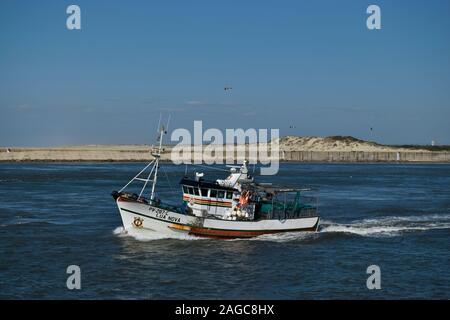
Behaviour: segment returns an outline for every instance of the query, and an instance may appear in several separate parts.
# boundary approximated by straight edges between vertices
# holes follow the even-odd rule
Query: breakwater
[[[0,151],[0,161],[5,162],[27,162],[38,161],[42,162],[77,161],[147,161],[153,158],[149,151],[148,146],[105,146],[91,147],[89,146],[85,148],[81,147],[47,148],[22,148],[12,149],[2,148]],[[378,152],[370,151],[279,151],[279,157],[280,161],[294,162],[439,162],[441,163],[450,162],[450,152],[440,151],[382,151]],[[162,159],[167,161],[177,159],[171,153],[171,148],[167,147],[162,155]],[[234,156],[215,156],[215,160],[221,160],[229,162],[237,158],[236,152]],[[184,159],[194,159],[194,152],[189,155],[184,154]],[[250,158],[247,151],[245,158]]]

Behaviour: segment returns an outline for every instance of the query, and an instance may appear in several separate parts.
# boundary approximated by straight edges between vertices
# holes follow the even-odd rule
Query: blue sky
[[[211,0],[157,1],[18,1],[0,1],[0,146],[43,146],[96,143],[152,143],[160,112],[172,114],[172,128],[192,128],[194,120],[203,120],[205,128],[279,128],[281,135],[351,135],[359,138],[394,144],[413,143],[427,144],[434,140],[440,144],[450,144],[450,1],[330,1],[215,1]],[[66,7],[71,4],[80,5],[82,14],[82,30],[70,31],[66,28]],[[382,30],[370,31],[366,28],[366,9],[371,3],[381,6]],[[224,86],[232,86],[232,90],[224,91]]]

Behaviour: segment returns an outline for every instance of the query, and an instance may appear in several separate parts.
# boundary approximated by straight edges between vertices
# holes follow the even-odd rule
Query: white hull
[[[134,201],[130,201],[119,197],[117,203],[125,230],[138,230],[141,232],[157,232],[165,234],[187,234],[206,237],[225,238],[229,238],[252,237],[264,234],[273,233],[299,231],[316,231],[319,224],[319,217],[304,217],[293,219],[288,219],[282,220],[272,219],[253,221],[244,221],[228,220],[205,218],[199,218],[189,215],[182,214],[152,206],[148,204]]]

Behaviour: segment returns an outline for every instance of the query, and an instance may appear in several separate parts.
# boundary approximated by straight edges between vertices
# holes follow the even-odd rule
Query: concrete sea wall
[[[398,161],[405,162],[450,162],[450,152],[380,152],[350,151],[329,151],[325,152],[311,151],[282,151],[280,155],[282,160],[287,161],[301,161],[334,162],[394,162]]]
[[[2,148],[0,151],[0,161],[5,162],[36,161],[147,161],[153,159],[147,147],[115,147],[99,147],[98,149],[90,147],[84,148],[80,147],[74,148],[26,148],[8,149]],[[347,151],[280,151],[280,161],[319,162],[425,162],[433,162],[446,163],[450,162],[450,152],[434,152],[411,151],[389,152]],[[172,155],[168,147],[162,156],[162,160],[170,160]],[[225,160],[230,161],[236,158],[236,153],[234,157],[229,157]],[[217,155],[216,159],[224,158]],[[248,160],[248,152],[246,157]],[[193,152],[191,156],[193,159]]]

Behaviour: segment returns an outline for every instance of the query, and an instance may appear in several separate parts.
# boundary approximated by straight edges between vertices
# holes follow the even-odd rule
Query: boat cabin
[[[207,215],[220,216],[224,216],[234,207],[233,205],[239,198],[239,190],[231,187],[225,187],[214,181],[205,181],[202,179],[192,179],[184,178],[179,182],[182,186],[183,198],[183,203],[194,215],[203,217]]]

